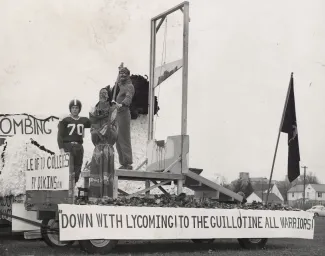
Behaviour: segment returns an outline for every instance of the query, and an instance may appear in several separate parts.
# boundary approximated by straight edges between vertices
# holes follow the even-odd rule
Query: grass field
[[[240,248],[237,240],[231,240],[227,239],[223,240],[218,239],[212,244],[195,244],[189,241],[162,241],[124,242],[120,242],[113,252],[108,255],[117,256],[144,255],[183,256],[187,255],[196,256],[210,255],[227,256],[276,256],[325,256],[325,218],[316,218],[315,236],[313,240],[293,239],[270,239],[267,244],[267,248],[263,250],[251,251],[245,250]],[[0,256],[6,256],[17,255],[21,256],[59,255],[66,256],[88,255],[80,251],[77,242],[71,248],[59,249],[55,249],[48,247],[42,240],[25,240],[21,237],[16,237],[4,235],[0,235]]]

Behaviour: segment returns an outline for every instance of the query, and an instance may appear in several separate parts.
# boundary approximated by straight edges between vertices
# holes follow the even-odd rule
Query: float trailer
[[[149,113],[148,136],[147,159],[138,167],[134,171],[126,170],[115,170],[113,183],[109,185],[113,186],[113,198],[124,197],[132,198],[144,193],[148,197],[151,189],[159,188],[165,194],[169,193],[162,187],[173,182],[177,183],[177,195],[181,194],[184,186],[194,191],[194,197],[199,198],[209,198],[221,201],[236,201],[240,203],[243,201],[243,197],[236,193],[201,176],[202,169],[189,168],[188,164],[189,144],[189,137],[187,134],[187,105],[188,83],[188,63],[189,17],[189,2],[184,2],[171,9],[151,19],[150,70],[149,99]],[[168,137],[166,141],[155,141],[153,134],[154,106],[155,85],[155,76],[156,34],[167,16],[177,11],[182,11],[184,24],[183,31],[182,88],[182,104],[181,135]],[[80,245],[81,249],[90,253],[107,253],[113,249],[119,240],[104,239],[100,240],[96,239],[71,239],[70,241],[60,239],[61,233],[59,224],[62,213],[61,207],[67,205],[72,205],[76,204],[74,174],[72,171],[73,161],[71,156],[69,171],[69,189],[61,191],[50,191],[26,190],[25,210],[37,212],[37,218],[41,223],[22,218],[12,215],[8,216],[35,226],[40,227],[42,239],[50,246],[64,247],[73,244],[74,240],[78,240]],[[118,188],[118,180],[129,180],[144,181],[146,185],[144,189],[132,194],[128,194]],[[258,237],[248,234],[255,238],[248,238],[247,235],[237,237],[239,242],[242,247],[250,249],[262,248],[266,244],[267,238],[263,237]],[[196,236],[192,237],[192,242],[211,242],[215,239],[211,236],[206,236],[202,235],[201,237]],[[40,234],[36,231],[25,232],[25,238],[30,239],[37,238]],[[148,154],[148,152],[158,152],[162,150],[166,153],[163,159],[155,153]],[[89,180],[89,173],[81,172],[86,182]],[[140,168],[146,164],[146,171],[139,171]],[[157,211],[161,211],[165,208],[154,207]],[[77,205],[77,207],[92,207],[87,205]],[[153,236],[148,239],[160,239]],[[219,238],[223,238],[222,234],[218,234]],[[186,208],[186,211],[191,211],[191,208]],[[98,206],[106,208],[110,206]],[[184,239],[181,235],[178,239]],[[170,208],[170,210],[175,210],[175,208]]]

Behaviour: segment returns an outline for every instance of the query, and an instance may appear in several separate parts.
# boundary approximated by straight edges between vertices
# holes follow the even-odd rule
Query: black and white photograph
[[[144,256],[202,256],[207,255],[230,256],[260,255],[267,256],[325,256],[325,134],[325,46],[325,2],[321,0],[308,1],[298,0],[272,1],[178,0],[55,0],[0,0],[0,256],[81,255]]]

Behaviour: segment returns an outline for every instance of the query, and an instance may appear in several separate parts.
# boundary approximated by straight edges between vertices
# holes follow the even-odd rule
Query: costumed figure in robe
[[[118,130],[116,121],[117,109],[111,105],[109,98],[109,89],[104,88],[100,90],[99,101],[93,110],[89,113],[89,117],[91,124],[91,138],[95,147],[89,168],[90,168],[89,189],[88,195],[90,200],[93,199],[113,197],[114,171],[115,173],[114,158],[114,149],[113,147],[117,139],[117,130]]]

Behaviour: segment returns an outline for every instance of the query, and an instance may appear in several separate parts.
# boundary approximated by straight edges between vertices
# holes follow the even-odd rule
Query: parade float
[[[210,242],[219,238],[236,238],[241,246],[248,249],[262,249],[269,238],[292,238],[313,239],[315,222],[312,213],[291,210],[284,207],[268,206],[258,204],[246,205],[244,197],[202,176],[203,169],[189,167],[190,149],[190,138],[187,132],[188,49],[189,13],[189,3],[185,2],[151,19],[150,73],[148,90],[148,101],[140,107],[133,109],[131,131],[134,148],[135,170],[115,169],[110,185],[113,190],[113,197],[90,201],[87,197],[87,182],[89,178],[89,171],[86,164],[91,157],[93,146],[89,139],[85,138],[84,146],[86,150],[82,174],[78,184],[74,184],[73,161],[71,155],[49,151],[50,147],[56,148],[55,128],[57,120],[46,119],[47,124],[53,123],[52,134],[45,135],[52,138],[53,145],[42,143],[42,136],[36,136],[39,140],[16,136],[8,137],[2,147],[4,163],[0,177],[0,195],[6,200],[13,197],[13,202],[24,206],[24,213],[13,210],[1,213],[4,217],[11,218],[11,222],[29,223],[25,238],[34,238],[33,228],[39,231],[48,246],[66,247],[78,241],[81,249],[89,253],[109,253],[117,244],[119,240],[143,240],[190,239],[196,243]],[[170,136],[163,140],[155,140],[153,130],[154,115],[159,110],[155,95],[156,87],[182,68],[181,131],[180,135]],[[156,34],[167,16],[177,11],[182,11],[184,19],[183,44],[183,59],[155,68]],[[140,182],[144,188],[135,188],[135,182]],[[27,114],[27,119],[34,118]]]

